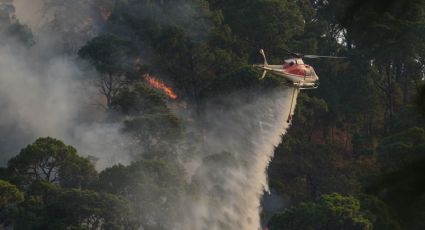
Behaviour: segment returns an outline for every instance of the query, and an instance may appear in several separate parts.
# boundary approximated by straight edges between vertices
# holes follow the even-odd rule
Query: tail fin
[[[260,49],[260,53],[263,57],[264,61],[264,65],[267,66],[268,64],[265,53],[263,49]]]

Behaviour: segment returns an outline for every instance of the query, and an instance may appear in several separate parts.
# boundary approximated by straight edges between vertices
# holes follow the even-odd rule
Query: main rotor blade
[[[286,49],[282,48],[284,51],[291,55],[297,56],[301,56],[301,54],[292,52]]]
[[[329,56],[325,56],[315,55],[304,55],[303,58],[313,58],[311,59],[318,58],[324,58],[339,59],[346,59],[347,57]]]

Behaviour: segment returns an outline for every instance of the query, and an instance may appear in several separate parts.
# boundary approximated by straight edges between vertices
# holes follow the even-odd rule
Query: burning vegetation
[[[165,84],[160,80],[150,75],[146,75],[145,78],[146,83],[150,85],[150,86],[154,88],[162,91],[168,98],[172,100],[176,100],[177,99],[177,95],[173,90],[173,89]]]

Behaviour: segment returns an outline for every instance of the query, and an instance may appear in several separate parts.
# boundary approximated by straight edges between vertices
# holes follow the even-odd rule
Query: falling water
[[[292,90],[284,89],[277,89],[270,92],[257,92],[254,97],[247,100],[243,93],[228,95],[220,101],[229,105],[226,110],[218,106],[213,102],[208,104],[204,111],[205,115],[198,122],[203,134],[202,141],[202,150],[204,154],[202,160],[197,159],[199,167],[193,171],[192,180],[199,184],[200,190],[197,198],[188,201],[188,211],[182,229],[200,229],[218,230],[231,229],[256,230],[260,229],[260,198],[264,191],[268,191],[266,171],[276,146],[280,143],[282,136],[288,127],[287,119],[291,102]]]

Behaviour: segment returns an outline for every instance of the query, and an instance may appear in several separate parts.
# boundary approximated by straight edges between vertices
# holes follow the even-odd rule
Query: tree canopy
[[[76,149],[71,146],[67,146],[62,141],[48,137],[46,138],[39,138],[32,144],[26,147],[15,157],[9,160],[7,168],[10,174],[11,180],[18,184],[21,187],[25,187],[36,181],[44,180],[53,183],[59,184],[65,187],[72,187],[77,188],[86,187],[96,178],[97,174],[93,166],[88,160],[77,155]]]

